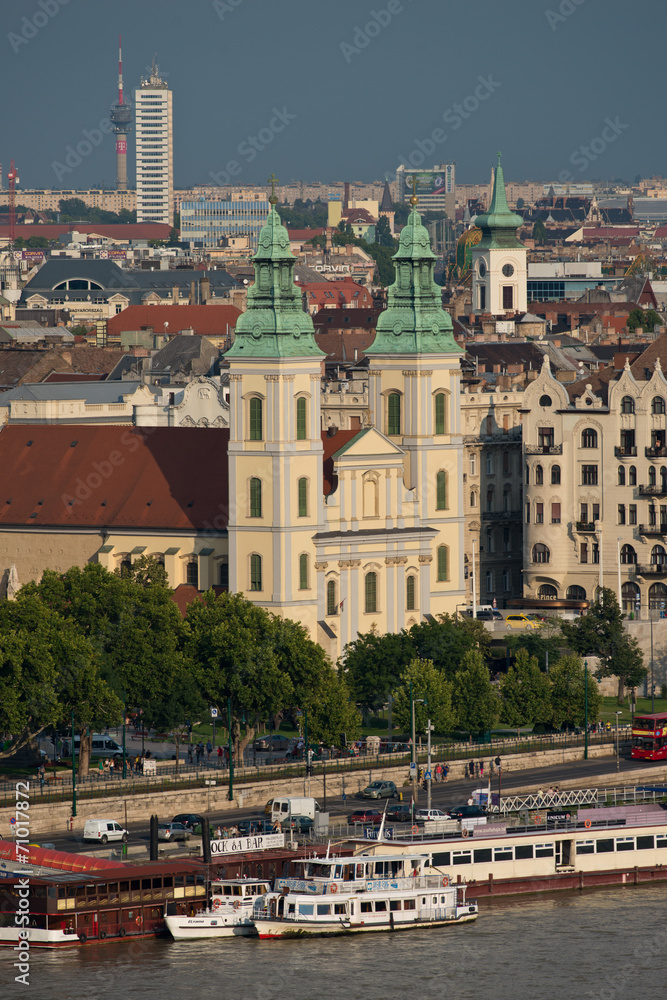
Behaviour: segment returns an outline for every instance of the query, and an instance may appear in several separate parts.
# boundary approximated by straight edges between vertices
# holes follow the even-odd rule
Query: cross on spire
[[[418,204],[418,199],[416,195],[417,179],[416,174],[413,174],[411,179],[412,191],[412,196],[410,200],[410,204],[414,207]]]
[[[272,192],[269,201],[274,206],[278,201],[275,192],[275,187],[278,181],[273,171],[270,178],[268,178],[268,183],[270,183],[272,187]]]

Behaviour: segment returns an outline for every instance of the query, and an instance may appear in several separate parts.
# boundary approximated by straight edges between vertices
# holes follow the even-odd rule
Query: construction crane
[[[19,180],[18,173],[15,167],[13,158],[10,164],[10,169],[8,174],[9,190],[8,207],[9,205],[9,234],[11,246],[13,245],[15,238],[16,212],[15,184]]]

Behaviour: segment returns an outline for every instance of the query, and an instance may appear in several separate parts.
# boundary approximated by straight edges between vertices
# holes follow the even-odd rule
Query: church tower
[[[268,609],[300,621],[316,634],[317,598],[313,537],[323,520],[322,482],[323,476],[323,450],[320,426],[320,388],[323,353],[315,342],[312,318],[303,311],[301,294],[293,279],[295,259],[290,251],[289,236],[276,210],[275,181],[272,177],[271,208],[254,258],[255,282],[248,290],[247,309],[237,322],[234,342],[228,352],[230,388],[229,491],[229,588]]]
[[[463,546],[462,443],[460,421],[460,349],[454,340],[451,318],[442,307],[442,291],[433,278],[435,256],[430,247],[429,236],[416,209],[418,200],[413,190],[411,214],[400,236],[398,253],[393,257],[397,278],[388,291],[388,307],[379,317],[375,342],[365,351],[369,358],[369,401],[372,423],[404,452],[404,486],[413,509],[414,524],[433,531],[429,554],[420,555],[421,612],[426,613],[453,612],[463,592]]]
[[[508,312],[524,313],[527,309],[527,250],[516,235],[517,228],[523,224],[522,218],[510,210],[507,203],[501,157],[498,152],[498,162],[495,172],[492,197],[488,212],[477,216],[475,224],[482,232],[481,240],[473,249],[473,275],[472,298],[474,311],[478,313],[489,313],[494,316],[502,316]]]

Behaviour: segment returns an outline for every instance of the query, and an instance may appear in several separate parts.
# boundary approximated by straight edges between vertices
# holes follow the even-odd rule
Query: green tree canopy
[[[533,225],[532,237],[535,242],[541,244],[548,242],[548,231],[542,219],[538,218]]]
[[[436,669],[440,670],[451,681],[461,665],[464,655],[471,650],[479,650],[485,657],[490,647],[490,634],[482,622],[466,617],[462,619],[454,615],[440,614],[436,620],[419,622],[410,629],[407,634],[417,657],[432,660]]]
[[[453,701],[459,727],[473,733],[486,733],[493,728],[499,716],[500,706],[498,695],[491,682],[488,669],[480,652],[475,649],[464,654],[461,669],[454,678]]]
[[[501,720],[508,725],[518,728],[531,724],[549,722],[551,718],[550,687],[547,677],[541,671],[536,657],[530,655],[526,649],[519,649],[514,662],[501,682]]]
[[[413,699],[422,701],[415,705],[415,728],[418,733],[425,733],[428,719],[430,719],[437,733],[447,733],[454,727],[454,714],[452,708],[452,686],[430,660],[413,659],[400,676],[400,687],[394,692],[394,718],[403,731],[411,733],[411,706],[410,693]]]
[[[567,649],[567,644],[558,626],[548,623],[539,629],[517,632],[506,637],[506,644],[512,655],[517,657],[519,650],[524,649],[531,657],[535,657],[541,670],[546,670],[549,663],[553,665]]]
[[[379,246],[397,248],[399,242],[392,236],[389,221],[386,216],[380,216],[375,228],[375,241]]]
[[[343,650],[342,660],[350,690],[354,699],[366,709],[370,710],[379,708],[384,704],[390,692],[398,685],[401,674],[415,656],[414,646],[408,634],[404,632],[380,635],[372,631],[361,635]]]
[[[598,718],[601,699],[597,685],[593,677],[589,676],[586,684],[584,667],[580,657],[572,653],[563,657],[550,669],[549,678],[551,689],[551,707],[553,724],[560,729],[565,722],[575,725],[583,725],[586,718],[586,700],[588,708],[588,721]]]
[[[339,746],[343,732],[348,739],[357,739],[361,731],[361,717],[350,697],[350,693],[344,678],[329,668],[322,679],[317,700],[308,713],[308,722],[309,740],[321,742],[326,746]]]
[[[663,321],[657,312],[652,309],[645,310],[641,308],[635,308],[630,313],[627,320],[627,326],[628,330],[633,331],[640,327],[645,330],[650,331],[657,325],[662,325]]]

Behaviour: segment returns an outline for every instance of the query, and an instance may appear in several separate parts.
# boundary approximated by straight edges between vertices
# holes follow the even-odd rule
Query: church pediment
[[[353,458],[367,458],[371,456],[382,456],[402,458],[404,452],[384,435],[374,427],[370,427],[359,432],[356,436],[337,452],[333,456],[335,460],[340,460],[344,456],[346,460]]]

